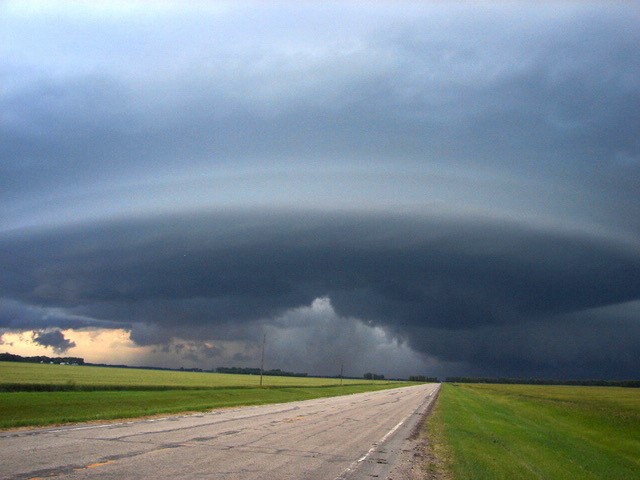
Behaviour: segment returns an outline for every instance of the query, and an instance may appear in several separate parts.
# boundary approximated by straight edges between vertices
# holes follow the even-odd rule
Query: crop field
[[[15,362],[0,362],[0,388],[9,384],[24,385],[61,385],[95,387],[108,386],[114,388],[119,386],[126,387],[216,388],[221,387],[245,387],[258,386],[260,377],[256,375],[240,375],[203,372],[189,372],[127,368],[115,368],[83,366],[57,365]],[[303,386],[310,387],[336,385],[340,381],[334,378],[295,377],[263,376],[263,386]],[[344,379],[343,384],[369,384],[382,382],[360,379]]]
[[[342,387],[337,379],[265,376],[263,382],[264,388],[259,388],[259,376],[97,367],[0,362],[0,428],[134,417],[149,415],[209,410],[215,408],[285,402],[392,388],[409,384],[402,382],[378,381],[345,379]]]
[[[613,387],[588,387],[466,384],[445,384],[437,406],[427,428],[432,440],[434,452],[443,464],[431,464],[428,468],[446,472],[455,479],[640,479],[640,389]]]

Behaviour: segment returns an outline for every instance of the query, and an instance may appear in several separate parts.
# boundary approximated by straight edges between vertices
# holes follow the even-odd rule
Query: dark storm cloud
[[[421,356],[391,334],[380,328],[373,328],[354,318],[340,316],[335,312],[329,298],[315,299],[311,305],[289,310],[271,321],[264,329],[267,340],[267,359],[270,365],[286,365],[295,371],[318,372],[325,372],[330,375],[337,375],[343,367],[347,376],[360,376],[366,372],[374,370],[390,377],[407,375],[407,372],[425,371],[425,361]],[[254,365],[258,356],[254,354]],[[434,371],[431,364],[429,370]]]
[[[13,331],[53,328],[126,328],[137,345],[157,345],[185,358],[253,358],[265,327],[309,347],[322,336],[317,324],[332,332],[344,321],[362,352],[385,345],[376,327],[425,355],[467,372],[549,372],[561,364],[561,375],[636,373],[639,282],[640,186],[640,18],[638,10],[621,4],[548,3],[543,5],[471,3],[281,4],[197,2],[100,2],[96,4],[0,1],[0,288],[0,328]],[[219,351],[202,340],[245,341],[247,350],[231,344]],[[328,299],[330,306],[317,318],[317,299]],[[282,343],[283,359],[301,357]],[[161,214],[184,211],[225,213]]]
[[[68,340],[60,330],[54,330],[52,331],[42,331],[34,332],[33,337],[33,342],[46,347],[52,347],[55,353],[61,354],[76,346],[75,342]]]
[[[182,358],[196,363],[200,363],[204,360],[220,357],[224,353],[224,349],[215,346],[210,344],[205,344],[197,342],[183,342],[166,346],[163,350],[169,351],[172,349]]]
[[[542,321],[524,321],[499,327],[487,325],[454,330],[411,327],[407,335],[410,345],[419,351],[427,351],[443,361],[463,362],[464,367],[458,369],[458,374],[464,375],[471,374],[499,377],[578,378],[635,378],[638,366],[640,329],[637,320],[640,310],[637,305],[624,305],[630,318],[620,319],[608,309],[592,316],[582,313],[546,318]]]
[[[100,328],[125,328],[129,325],[125,323],[118,324],[111,321],[98,319],[70,313],[62,309],[54,307],[49,308],[45,307],[31,305],[26,303],[5,298],[0,298],[0,329],[13,330],[38,329],[54,326],[65,329]]]
[[[291,309],[311,305],[316,298],[328,297],[337,316],[355,318],[384,328],[419,351],[442,360],[468,362],[480,369],[490,369],[507,360],[512,370],[525,370],[538,360],[530,358],[532,348],[548,336],[576,342],[582,363],[605,362],[609,370],[621,369],[629,374],[635,366],[633,343],[618,343],[618,353],[603,356],[616,342],[601,336],[609,324],[638,341],[640,333],[629,320],[607,324],[607,313],[598,309],[640,300],[640,254],[638,247],[585,232],[567,231],[488,220],[364,214],[235,213],[140,219],[7,235],[1,239],[2,264],[22,275],[3,272],[2,296],[26,304],[59,309],[86,317],[132,324],[132,338],[141,344],[159,344],[174,338],[257,339],[259,322],[271,322]],[[565,360],[564,348],[550,348],[543,365]],[[567,359],[567,374],[583,372]],[[579,321],[584,312],[591,312],[588,321]],[[535,342],[526,332],[540,333]],[[56,318],[51,318],[49,327],[59,326]]]
[[[91,198],[91,194],[117,185],[217,172],[219,168],[300,168],[311,175],[330,165],[382,165],[392,171],[398,166],[473,169],[533,180],[565,190],[555,198],[511,198],[500,206],[519,216],[532,208],[541,214],[611,225],[637,233],[640,208],[634,186],[640,182],[640,61],[636,48],[640,41],[637,14],[625,8],[561,6],[488,8],[484,5],[358,8],[352,4],[338,9],[309,4],[303,9],[284,4],[277,9],[250,5],[260,13],[246,17],[246,5],[215,14],[203,6],[136,13],[139,17],[102,17],[81,8],[59,15],[34,15],[32,34],[41,39],[51,56],[38,57],[20,24],[7,23],[9,53],[4,66],[10,86],[0,97],[3,112],[0,175],[8,222],[22,222],[39,207],[52,208],[61,197]],[[455,208],[472,205],[492,209],[491,191],[478,186],[480,198],[467,198],[467,190],[451,181],[448,186],[453,193],[440,200],[425,193],[419,201],[443,201]],[[368,195],[369,204],[414,201],[396,184],[379,195],[377,188]],[[141,199],[129,191],[124,204],[104,198],[90,209],[125,211]],[[279,197],[276,184],[259,186],[260,200],[268,204]],[[162,201],[149,192],[147,208]],[[296,191],[292,201],[304,199],[304,191]],[[353,189],[363,188],[354,176]],[[289,14],[296,22],[282,22]],[[80,204],[75,212],[88,213]]]

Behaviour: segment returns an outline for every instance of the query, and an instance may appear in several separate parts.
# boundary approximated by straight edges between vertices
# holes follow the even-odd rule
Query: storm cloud
[[[53,330],[51,331],[41,331],[33,333],[33,341],[38,344],[47,347],[52,347],[53,351],[58,354],[62,354],[71,348],[76,346],[75,342],[68,340],[60,330]]]
[[[323,6],[319,4],[270,6],[251,3],[216,8],[204,2],[188,6],[167,2],[164,9],[88,7],[77,4],[28,7],[19,2],[4,2],[1,24],[7,52],[3,56],[2,133],[0,173],[4,223],[11,226],[138,211],[177,210],[225,205],[304,205],[315,208],[411,206],[436,203],[451,209],[487,209],[509,215],[560,215],[580,222],[603,223],[638,234],[640,211],[636,200],[630,200],[640,179],[639,110],[638,11],[618,5],[591,6],[563,5],[505,7],[438,5]]]
[[[640,298],[640,253],[636,246],[593,234],[487,220],[370,214],[332,214],[247,211],[159,217],[70,227],[36,233],[10,235],[1,241],[2,262],[10,271],[3,273],[3,296],[21,304],[57,308],[67,314],[39,318],[38,325],[49,327],[70,326],[70,320],[80,319],[78,326],[131,325],[133,340],[142,345],[167,343],[173,339],[258,340],[265,325],[275,325],[291,311],[312,305],[317,299],[326,298],[337,317],[357,319],[365,324],[378,327],[419,352],[450,362],[472,362],[477,368],[490,367],[505,357],[513,370],[525,369],[518,363],[538,361],[527,357],[532,343],[547,341],[546,335],[565,339],[564,347],[548,348],[545,365],[566,358],[566,344],[580,344],[572,362],[590,362],[589,355],[617,344],[623,353],[608,356],[610,370],[621,369],[631,375],[634,362],[619,362],[619,357],[634,358],[637,342],[618,342],[602,336],[602,330],[614,326],[628,338],[640,339],[633,319],[613,319],[606,307],[631,305]],[[20,319],[14,320],[8,326],[20,328]],[[26,316],[24,329],[35,325]]]
[[[640,277],[640,54],[640,10],[627,4],[527,3],[358,3],[164,2],[160,3],[107,1],[94,5],[71,2],[4,1],[0,11],[0,330],[16,332],[123,329],[137,345],[156,349],[148,362],[160,362],[163,353],[198,362],[253,365],[263,333],[270,334],[275,369],[303,366],[318,373],[336,373],[336,362],[351,343],[351,365],[360,369],[393,364],[396,374],[415,374],[420,369],[442,374],[628,377],[638,372]]]

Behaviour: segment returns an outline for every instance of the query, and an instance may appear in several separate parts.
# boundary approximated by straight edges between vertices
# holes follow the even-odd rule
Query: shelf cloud
[[[635,246],[593,234],[487,220],[410,215],[241,211],[111,221],[10,236],[1,243],[2,261],[10,270],[3,275],[4,295],[14,300],[4,304],[6,328],[110,327],[131,329],[131,338],[139,345],[167,344],[173,339],[258,340],[265,326],[276,326],[292,312],[325,298],[332,318],[357,319],[365,325],[378,328],[424,355],[455,362],[468,361],[481,369],[508,357],[510,370],[519,371],[530,362],[548,366],[566,357],[567,345],[575,344],[580,358],[568,358],[579,371],[581,362],[589,362],[590,345],[601,363],[600,350],[613,348],[611,339],[601,335],[608,327],[624,328],[624,336],[640,334],[633,326],[640,289],[640,253]],[[624,355],[611,353],[609,369],[622,368],[630,375],[634,364],[622,358],[634,358],[637,342],[620,342]],[[547,346],[546,358],[530,358],[532,345],[564,337],[565,348]],[[608,307],[628,308],[629,318],[611,316]]]
[[[415,373],[620,378],[638,375],[640,276],[640,55],[640,10],[618,3],[529,5],[517,3],[306,3],[104,2],[94,5],[72,2],[0,1],[0,139],[0,333],[23,332],[40,346],[73,353],[72,330],[120,330],[149,355],[131,360],[181,366],[255,365],[256,348],[268,332],[276,368],[307,368],[311,373],[336,374],[338,357],[358,371],[388,368],[394,376]]]

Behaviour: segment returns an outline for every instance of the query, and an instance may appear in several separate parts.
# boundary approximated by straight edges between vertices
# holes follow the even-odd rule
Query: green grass
[[[435,452],[443,461],[453,479],[640,479],[640,390],[615,387],[580,387],[513,385],[445,384],[436,409],[428,425]]]
[[[344,379],[344,386],[338,386],[338,379],[283,377],[264,377],[265,388],[258,388],[259,377],[248,375],[237,375],[168,371],[0,362],[0,388],[9,386],[11,391],[0,391],[0,428],[5,428],[136,417],[151,415],[210,410],[215,408],[285,402],[371,391],[404,386],[410,383]],[[34,385],[47,388],[58,386],[72,391],[19,391],[32,389]]]
[[[0,428],[5,428],[34,425],[42,425],[97,420],[138,417],[148,415],[176,413],[191,411],[204,411],[216,408],[286,402],[378,390],[400,386],[391,384],[380,384],[376,385],[352,385],[329,387],[232,388],[201,390],[129,391],[51,392],[0,392]]]

